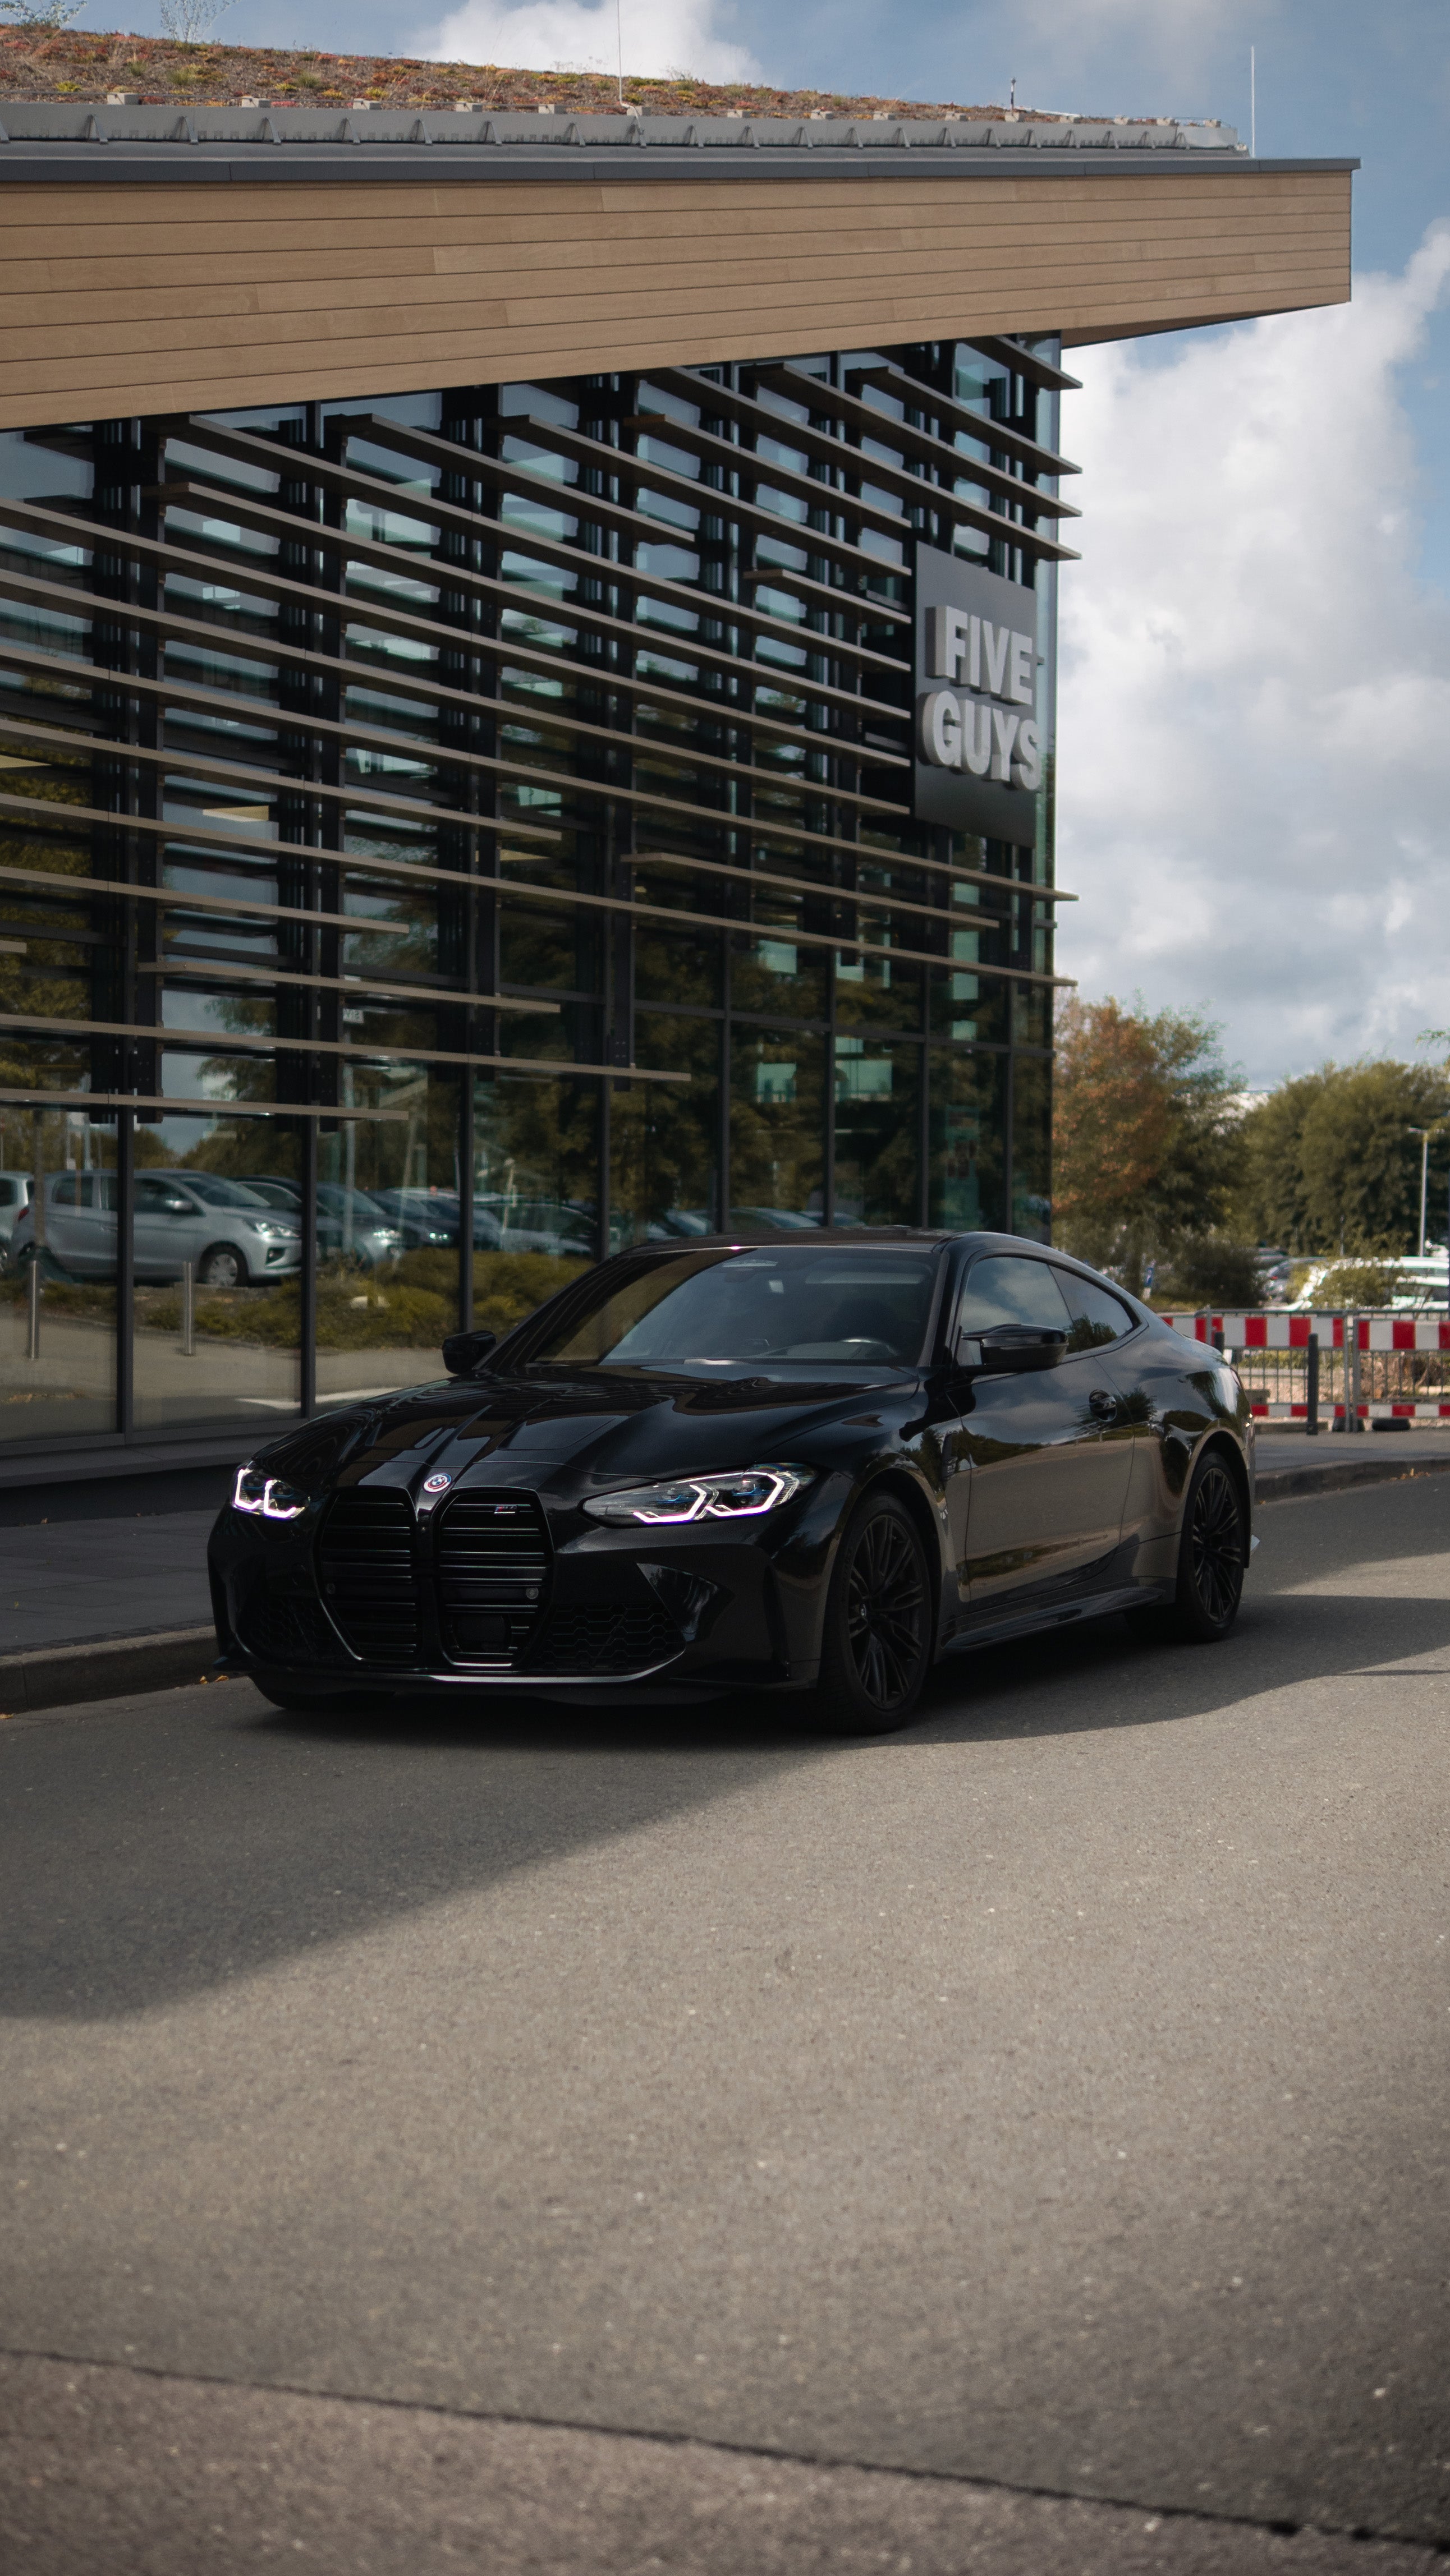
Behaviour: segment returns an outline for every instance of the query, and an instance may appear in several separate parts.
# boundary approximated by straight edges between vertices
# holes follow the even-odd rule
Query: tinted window
[[[10,1207],[17,1203],[18,1195],[17,1183],[0,1177],[0,1206]]]
[[[742,1253],[681,1255],[625,1271],[610,1266],[583,1282],[521,1360],[630,1367],[705,1366],[752,1362],[868,1366],[914,1363],[920,1357],[932,1306],[936,1259],[930,1254],[756,1247]]]
[[[1073,1352],[1105,1346],[1135,1329],[1135,1319],[1116,1296],[1104,1288],[1068,1272],[1056,1272],[1056,1277],[1073,1320],[1068,1349]]]
[[[963,1288],[959,1327],[972,1334],[1000,1324],[1024,1324],[1065,1332],[1070,1324],[1052,1269],[1045,1262],[1006,1256],[991,1256],[974,1263]]]
[[[61,1207],[90,1207],[93,1203],[94,1176],[75,1171],[52,1175],[48,1185],[48,1196],[53,1203]]]

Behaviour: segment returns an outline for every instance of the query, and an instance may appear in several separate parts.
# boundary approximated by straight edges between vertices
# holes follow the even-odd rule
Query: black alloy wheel
[[[931,1663],[931,1599],[925,1553],[908,1511],[888,1495],[862,1505],[842,1541],[828,1599],[820,1683],[817,1695],[818,1714],[836,1732],[875,1733],[903,1726],[913,1713]]]
[[[1229,1634],[1239,1610],[1248,1552],[1244,1510],[1238,1484],[1223,1457],[1212,1450],[1196,1465],[1186,1497],[1175,1600],[1171,1605],[1154,1606],[1129,1613],[1129,1623],[1144,1637],[1213,1643]]]

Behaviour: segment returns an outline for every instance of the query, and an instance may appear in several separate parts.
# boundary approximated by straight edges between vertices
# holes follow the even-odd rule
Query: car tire
[[[1248,1555],[1246,1519],[1240,1486],[1222,1452],[1212,1449],[1196,1462],[1186,1496],[1175,1593],[1172,1603],[1156,1604],[1128,1612],[1128,1624],[1138,1636],[1153,1642],[1214,1643],[1229,1635],[1237,1616]]]
[[[238,1248],[228,1243],[219,1243],[207,1248],[197,1266],[197,1285],[215,1290],[245,1288],[249,1283],[249,1272],[245,1257]]]
[[[933,1593],[926,1553],[911,1515],[899,1501],[885,1494],[865,1500],[851,1518],[840,1544],[827,1598],[820,1677],[814,1696],[815,1718],[832,1732],[861,1735],[889,1732],[909,1724],[932,1664],[934,1639]]]

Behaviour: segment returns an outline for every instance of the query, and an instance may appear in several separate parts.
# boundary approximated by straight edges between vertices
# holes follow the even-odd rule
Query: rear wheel
[[[203,1253],[197,1269],[198,1284],[214,1290],[227,1290],[246,1287],[249,1277],[245,1256],[232,1244],[222,1243],[213,1246]]]
[[[904,1727],[913,1714],[932,1659],[932,1597],[925,1551],[907,1509],[888,1495],[860,1506],[841,1543],[828,1597],[820,1679],[816,1694],[816,1714],[834,1731],[861,1735]]]
[[[1174,1602],[1128,1612],[1129,1624],[1137,1634],[1151,1640],[1213,1643],[1229,1634],[1238,1613],[1248,1552],[1246,1519],[1239,1485],[1221,1454],[1211,1450],[1194,1469],[1186,1498]]]

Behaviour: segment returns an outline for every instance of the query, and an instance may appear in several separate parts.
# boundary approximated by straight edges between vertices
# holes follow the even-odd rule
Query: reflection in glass
[[[1013,1061],[1012,1140],[1012,1231],[1043,1243],[1051,1241],[1051,1056],[1018,1053]]]
[[[436,1379],[442,1374],[441,1342],[458,1323],[458,1258],[457,1083],[426,1068],[395,1062],[384,1067],[345,1063],[340,1074],[343,1103],[373,1114],[346,1118],[319,1136],[317,1389],[320,1405]]]
[[[1007,1058],[990,1053],[932,1049],[930,1055],[927,1221],[931,1226],[965,1231],[1005,1229],[1002,1145]]]
[[[718,1223],[720,1030],[718,1022],[642,1012],[636,1023],[636,1056],[653,1068],[689,1073],[689,1085],[639,1084],[615,1086],[611,1107],[611,1249],[639,1240],[697,1236],[714,1232]]]
[[[475,1079],[474,1325],[504,1333],[598,1256],[600,1083],[596,1080],[500,1074]]]
[[[6,1109],[0,1117],[0,1192],[0,1440],[25,1441],[112,1432],[116,1422],[116,1217],[114,1132],[87,1124],[84,1113]]]
[[[731,1226],[793,1228],[820,1225],[823,1213],[825,1040],[806,1031],[762,1032],[737,1026],[732,1034],[730,1136]]]
[[[177,1429],[229,1419],[253,1423],[258,1438],[298,1409],[302,1232],[299,1211],[250,1186],[250,1174],[279,1170],[279,1157],[296,1155],[291,1134],[261,1119],[167,1118],[159,1126],[138,1127],[132,1255],[134,1416],[138,1429]]]
[[[857,1037],[837,1036],[835,1070],[835,1222],[842,1225],[915,1224],[919,1221],[921,1049],[914,1045],[883,1046]]]

